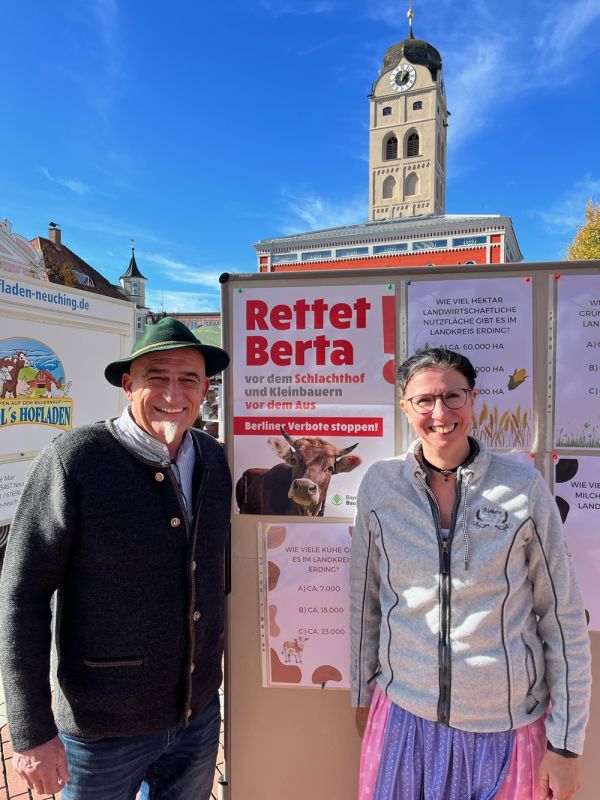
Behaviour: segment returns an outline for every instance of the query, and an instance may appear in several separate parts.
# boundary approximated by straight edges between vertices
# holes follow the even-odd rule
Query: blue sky
[[[24,0],[2,8],[2,124],[0,128],[0,217],[12,220],[13,231],[29,238],[46,234],[49,220],[62,225],[64,243],[115,283],[128,264],[130,239],[135,238],[138,266],[149,279],[147,296],[154,310],[216,310],[219,305],[218,276],[223,272],[255,272],[257,263],[251,244],[259,239],[368,219],[368,95],[388,46],[407,37],[406,0],[230,0],[226,4],[199,0],[84,0]],[[446,213],[511,215],[526,261],[559,260],[583,218],[587,198],[600,199],[600,60],[600,0],[574,0],[566,4],[534,0],[415,0],[414,34],[439,48],[443,58],[450,117]]]

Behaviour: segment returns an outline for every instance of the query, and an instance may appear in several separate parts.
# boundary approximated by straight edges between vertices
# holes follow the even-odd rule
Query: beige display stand
[[[224,800],[354,800],[356,796],[360,742],[354,728],[354,716],[347,691],[312,688],[262,688],[258,574],[257,523],[291,521],[299,518],[243,516],[235,512],[232,518],[231,565],[231,591],[228,598],[228,627],[226,645],[226,729],[225,752],[227,782],[220,788]],[[291,287],[394,283],[396,290],[398,319],[396,349],[398,361],[407,356],[406,303],[406,281],[454,280],[467,282],[473,279],[530,276],[533,282],[535,462],[552,487],[553,461],[552,401],[556,299],[552,282],[556,273],[599,275],[600,261],[572,263],[526,264],[486,267],[467,272],[467,268],[370,269],[338,272],[312,272],[280,274],[249,274],[221,276],[224,344],[230,352],[236,324],[241,324],[231,313],[233,293],[248,287]],[[584,783],[577,800],[596,800],[600,795],[600,661],[600,632],[591,632],[595,685],[585,751],[582,761]],[[225,438],[227,454],[233,471],[232,388],[236,363],[225,374]],[[408,444],[408,433],[399,414],[395,415],[395,452],[401,453]],[[600,456],[600,451],[556,450],[557,454]],[[329,517],[311,520],[314,526],[337,520]]]

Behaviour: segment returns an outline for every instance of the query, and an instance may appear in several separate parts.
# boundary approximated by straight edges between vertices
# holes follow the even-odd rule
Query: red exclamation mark
[[[383,365],[383,376],[388,383],[395,384],[395,352],[396,330],[396,310],[395,295],[391,296],[382,296],[382,303],[383,337],[384,354],[390,354],[394,356]]]

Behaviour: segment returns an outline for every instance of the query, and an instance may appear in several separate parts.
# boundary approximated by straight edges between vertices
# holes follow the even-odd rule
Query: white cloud
[[[146,305],[154,311],[164,311],[168,313],[177,312],[190,312],[209,311],[214,312],[220,310],[220,295],[217,289],[214,293],[206,292],[191,292],[151,289],[146,292]]]
[[[585,207],[590,198],[596,203],[600,200],[600,178],[595,178],[590,175],[586,175],[575,183],[572,188],[568,191],[547,210],[540,210],[533,212],[535,216],[539,217],[548,231],[557,234],[574,234],[576,229],[585,222]]]
[[[540,32],[535,41],[536,47],[544,57],[544,66],[546,71],[550,67],[555,68],[564,64],[572,58],[574,50],[578,59],[583,56],[582,47],[584,52],[598,46],[598,38],[590,34],[590,29],[596,21],[600,20],[600,0],[576,0],[568,5],[556,5],[550,9],[539,25]],[[569,71],[562,76],[554,70],[552,77],[553,82],[569,79]]]
[[[101,47],[100,52],[96,54],[97,68],[95,77],[88,82],[88,89],[91,93],[92,100],[101,116],[106,118],[120,90],[121,66],[121,49],[118,0],[94,0],[91,6],[92,13],[95,19],[94,26],[99,36]]]
[[[446,81],[449,86],[449,104],[451,112],[449,123],[448,136],[454,148],[482,129],[489,120],[491,108],[498,103],[500,97],[510,95],[517,80],[517,71],[505,57],[505,43],[501,38],[494,39],[490,34],[484,42],[474,42],[467,54],[457,55],[451,61],[453,67]]]
[[[205,266],[196,266],[184,263],[164,256],[160,254],[141,252],[140,250],[138,256],[141,262],[150,262],[162,267],[161,274],[175,282],[210,287],[214,287],[216,292],[219,288],[219,276],[226,270],[215,265]]]
[[[329,0],[313,0],[313,2],[302,2],[302,0],[262,0],[261,5],[265,11],[276,16],[287,15],[309,15],[331,13],[335,8],[335,4]]]
[[[90,188],[87,184],[79,180],[70,178],[61,178],[53,176],[46,167],[42,167],[41,170],[42,174],[51,182],[62,186],[79,195],[82,195],[88,192]]]
[[[291,235],[308,230],[314,230],[330,228],[365,222],[368,218],[368,210],[366,198],[362,196],[343,203],[328,200],[315,193],[307,192],[303,193],[293,192],[285,188],[282,191],[282,195],[287,204],[289,213],[293,217],[287,219],[283,225],[284,235]]]
[[[126,239],[128,245],[131,238],[140,241],[157,245],[171,245],[172,243],[162,237],[157,236],[150,231],[141,228],[136,225],[111,219],[107,217],[103,217],[100,213],[96,213],[92,219],[80,219],[74,216],[69,216],[69,226],[81,230],[98,233],[112,237],[121,237]]]

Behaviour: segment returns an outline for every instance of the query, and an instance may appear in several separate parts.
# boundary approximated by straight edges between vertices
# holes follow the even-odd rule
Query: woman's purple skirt
[[[523,729],[532,735],[527,737],[521,731],[517,740],[515,731],[492,733],[468,733],[420,718],[396,706],[378,687],[372,702],[361,755],[360,800],[503,800],[534,798],[538,765],[544,750],[545,738],[543,719]],[[530,781],[527,787],[517,776],[524,772],[523,763],[530,761],[534,762],[529,772]],[[511,786],[510,795],[502,790]]]

